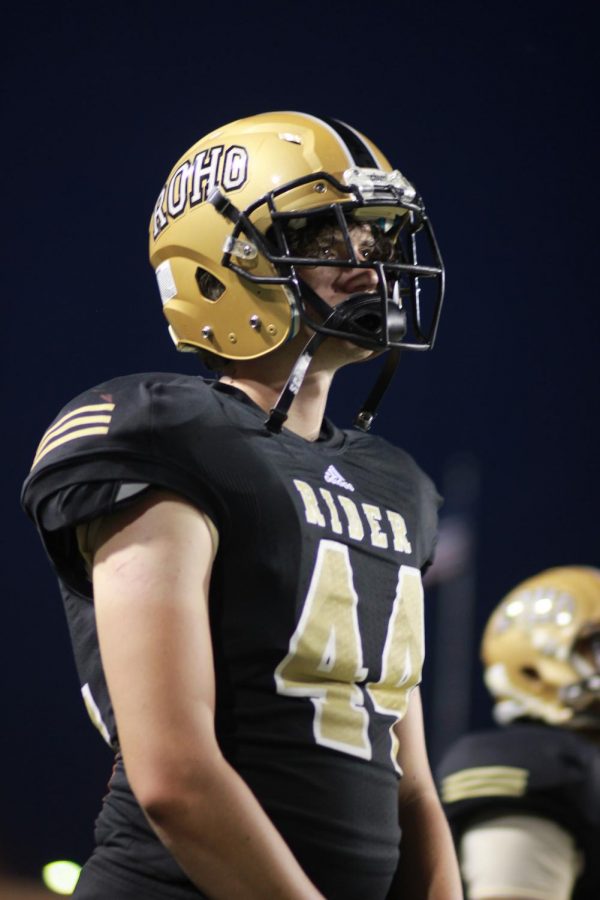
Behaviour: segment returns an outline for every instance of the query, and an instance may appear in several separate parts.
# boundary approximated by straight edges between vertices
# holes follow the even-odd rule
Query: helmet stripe
[[[336,139],[341,149],[347,157],[349,167],[357,164],[347,144],[342,138],[337,127],[338,124],[335,120],[322,117],[317,117],[308,113],[293,111],[288,111],[303,118],[311,120],[318,123],[325,128],[331,133],[332,137]]]
[[[358,132],[357,132],[345,123],[335,119],[331,119],[327,117],[322,117],[322,121],[332,127],[344,142],[353,158],[355,165],[360,167],[381,169],[381,167],[377,161],[369,147]]]
[[[318,117],[304,112],[300,113],[291,111],[295,114],[317,122],[327,129],[338,142],[348,159],[348,164],[360,167],[382,169],[369,147],[360,134],[344,122],[325,116]]]

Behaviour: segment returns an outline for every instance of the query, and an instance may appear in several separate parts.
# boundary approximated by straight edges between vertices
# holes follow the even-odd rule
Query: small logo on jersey
[[[333,465],[329,466],[324,475],[324,480],[329,483],[337,486],[346,490],[354,492],[355,488],[352,484],[346,481]]]

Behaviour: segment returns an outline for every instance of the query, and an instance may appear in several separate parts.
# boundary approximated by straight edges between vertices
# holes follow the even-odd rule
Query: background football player
[[[340,122],[287,112],[260,115],[226,125],[199,141],[176,163],[159,195],[150,223],[150,253],[172,339],[180,350],[198,352],[222,375],[216,380],[160,373],[119,377],[81,395],[64,408],[41,440],[23,498],[59,574],[86,706],[116,756],[115,768],[96,828],[96,847],[75,890],[79,898],[309,898],[451,900],[462,895],[453,844],[427,761],[418,689],[423,658],[422,572],[433,558],[439,498],[431,481],[406,453],[367,433],[402,348],[428,349],[434,342],[443,292],[443,267],[425,208],[415,189],[367,138]],[[323,416],[331,381],[340,366],[388,351],[354,431],[341,431]]]
[[[469,899],[497,898],[545,900],[590,899],[600,897],[600,863],[597,850],[600,837],[600,569],[572,566],[546,570],[518,585],[498,604],[485,629],[481,649],[486,684],[495,700],[494,717],[503,728],[465,735],[448,751],[439,768],[441,793],[459,848],[462,871]]]

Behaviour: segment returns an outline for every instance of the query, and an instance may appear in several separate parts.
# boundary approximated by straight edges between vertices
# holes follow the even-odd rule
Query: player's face
[[[377,287],[377,273],[371,269],[328,266],[304,266],[301,270],[301,277],[325,302],[334,308],[354,293],[363,292],[374,292]],[[328,229],[316,238],[317,246],[315,255],[327,260],[348,259],[348,252],[341,231],[334,229]],[[368,224],[352,226],[350,233],[352,244],[357,257],[361,261],[368,261],[373,255],[375,248],[375,240]]]

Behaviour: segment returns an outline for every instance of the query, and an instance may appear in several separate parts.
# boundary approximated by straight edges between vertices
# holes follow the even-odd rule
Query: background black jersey
[[[222,384],[188,376],[149,374],[117,378],[82,395],[64,408],[42,438],[24,493],[24,505],[37,524],[60,581],[84,698],[94,721],[117,752],[115,771],[95,830],[98,846],[90,865],[101,865],[106,858],[127,877],[153,875],[156,884],[169,884],[169,896],[199,896],[148,826],[129,788],[118,747],[114,717],[99,658],[90,580],[76,542],[74,526],[132,502],[150,484],[175,491],[208,515],[218,530],[219,542],[211,583],[210,601],[217,688],[216,728],[221,750],[254,791],[307,872],[328,898],[384,900],[398,859],[397,771],[391,725],[404,714],[410,688],[419,681],[423,654],[421,572],[432,559],[439,499],[432,484],[407,454],[375,436],[340,431],[326,421],[318,441],[309,442],[286,430],[275,436],[264,427],[265,414],[244,393]]]
[[[449,749],[440,764],[437,775],[444,807],[456,838],[479,818],[515,810],[544,816],[560,824],[573,835],[585,858],[585,868],[578,882],[573,896],[578,900],[596,900],[600,895],[600,860],[598,853],[600,838],[600,745],[575,732],[541,724],[524,722],[500,729],[492,729],[464,736]]]

